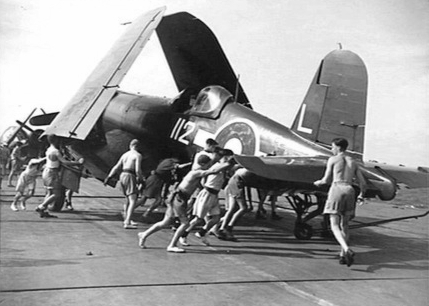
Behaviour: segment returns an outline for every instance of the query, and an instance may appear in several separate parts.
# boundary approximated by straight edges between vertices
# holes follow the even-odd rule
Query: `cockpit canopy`
[[[202,89],[197,96],[195,100],[191,101],[192,108],[190,110],[190,114],[193,115],[210,118],[214,119],[218,117],[225,104],[233,100],[233,95],[229,91],[224,88],[220,86],[209,86]]]

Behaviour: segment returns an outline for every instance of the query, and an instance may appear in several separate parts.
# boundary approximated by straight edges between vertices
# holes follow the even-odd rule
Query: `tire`
[[[296,223],[295,227],[294,232],[295,237],[300,240],[310,240],[313,234],[313,228],[309,224],[303,223]]]

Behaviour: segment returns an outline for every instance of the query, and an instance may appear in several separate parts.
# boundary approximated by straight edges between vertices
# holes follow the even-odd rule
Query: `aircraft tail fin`
[[[366,114],[367,86],[367,71],[364,63],[360,57],[351,51],[343,50],[336,50],[331,52],[324,58],[319,67],[295,119],[292,126],[292,130],[306,139],[323,144],[329,145],[333,138],[339,137],[346,138],[349,142],[349,150],[359,153],[363,153],[364,147],[364,137]]]
[[[45,134],[53,133],[59,136],[80,139],[85,139],[90,132],[112,98],[117,91],[120,83],[160,22],[166,8],[162,7],[144,14],[135,20],[120,38],[116,42],[108,53],[90,75],[75,95],[47,128]]]

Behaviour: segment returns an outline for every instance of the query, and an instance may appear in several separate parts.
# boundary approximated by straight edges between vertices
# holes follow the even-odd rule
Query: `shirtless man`
[[[171,241],[167,248],[167,252],[182,253],[186,250],[177,247],[177,243],[189,223],[187,212],[187,202],[198,186],[200,179],[216,172],[207,170],[211,164],[211,159],[206,155],[202,155],[198,157],[197,162],[198,167],[192,170],[186,175],[172,194],[167,202],[167,208],[163,220],[156,223],[147,230],[138,234],[139,240],[139,245],[141,248],[145,248],[145,242],[148,237],[158,231],[172,223],[176,215],[179,219],[181,224],[180,225],[175,232]]]
[[[12,183],[13,177],[20,172],[21,168],[22,165],[26,158],[21,156],[21,148],[23,144],[22,143],[18,141],[12,152],[10,156],[11,161],[10,166],[10,171],[8,179],[8,187],[15,187]]]
[[[137,225],[130,219],[135,208],[138,195],[138,183],[144,181],[143,174],[141,169],[142,155],[138,152],[139,142],[137,139],[133,139],[129,146],[130,150],[123,154],[117,163],[112,169],[104,181],[105,186],[111,178],[122,169],[119,180],[124,194],[126,198],[126,202],[124,205],[124,229],[137,229]]]
[[[210,244],[206,237],[207,232],[220,221],[220,209],[218,195],[224,184],[225,180],[225,174],[224,172],[233,166],[232,160],[233,154],[232,150],[218,148],[215,152],[215,161],[220,160],[208,169],[217,173],[208,175],[203,185],[203,189],[199,193],[196,200],[194,208],[194,214],[195,216],[191,221],[188,228],[183,232],[180,242],[185,245],[187,244],[186,239],[191,230],[204,220],[205,224],[195,235],[207,246]]]
[[[333,156],[328,159],[326,170],[323,178],[314,182],[314,185],[319,186],[327,184],[332,180],[325,206],[323,213],[330,215],[330,219],[331,229],[337,241],[341,245],[340,260],[340,264],[352,265],[354,260],[354,252],[349,248],[348,243],[349,232],[348,231],[348,223],[351,217],[354,216],[355,208],[355,192],[352,183],[354,178],[358,179],[360,187],[360,193],[357,199],[362,199],[365,192],[366,186],[365,180],[356,162],[349,156],[345,154],[348,144],[347,140],[343,138],[335,138],[332,142],[332,148]]]

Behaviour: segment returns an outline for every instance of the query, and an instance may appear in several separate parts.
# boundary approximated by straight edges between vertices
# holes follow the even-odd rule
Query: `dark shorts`
[[[186,194],[179,190],[178,190],[173,193],[170,203],[172,205],[173,213],[174,211],[174,216],[181,218],[179,219],[186,218],[187,220],[187,208],[188,210],[187,204],[189,199],[189,195]]]
[[[146,186],[144,190],[143,191],[143,195],[149,198],[155,198],[160,196],[164,182],[160,176],[156,174],[152,174],[147,178],[146,182]]]
[[[17,160],[11,160],[11,171],[17,172],[18,171],[21,169],[22,165],[21,161]]]
[[[136,175],[126,172],[122,172],[120,176],[120,182],[123,193],[126,197],[127,196],[139,193],[138,192]]]
[[[45,168],[43,172],[42,177],[45,188],[50,189],[60,189],[61,187],[61,182],[59,172],[59,168]]]

